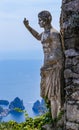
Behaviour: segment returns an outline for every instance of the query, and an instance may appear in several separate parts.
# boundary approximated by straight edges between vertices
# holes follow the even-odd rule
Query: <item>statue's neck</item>
[[[50,30],[52,27],[51,25],[46,25],[44,28],[44,30],[45,32]]]

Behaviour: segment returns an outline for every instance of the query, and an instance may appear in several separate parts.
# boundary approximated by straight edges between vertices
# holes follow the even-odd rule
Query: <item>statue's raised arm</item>
[[[29,25],[29,21],[28,20],[27,21],[25,17],[23,22],[25,26],[29,31],[37,40],[41,40],[41,34],[40,34]]]

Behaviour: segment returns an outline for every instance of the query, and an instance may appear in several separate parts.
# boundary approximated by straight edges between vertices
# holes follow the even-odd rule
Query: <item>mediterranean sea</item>
[[[25,108],[25,109],[30,117],[33,117],[37,115],[33,112],[32,108],[33,104],[36,100],[41,100],[40,93],[40,69],[42,65],[42,61],[40,60],[2,60],[4,61],[0,61],[0,100],[8,100],[10,102],[14,100],[14,98],[19,97],[22,101],[23,99],[23,101]],[[13,120],[19,122],[21,122],[25,120],[25,118],[23,114],[17,115],[19,114],[12,115],[14,114],[9,114],[8,116],[3,118],[2,121],[6,121]]]

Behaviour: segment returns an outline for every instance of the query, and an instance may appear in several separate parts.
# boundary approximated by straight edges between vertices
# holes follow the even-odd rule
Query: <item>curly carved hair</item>
[[[38,17],[45,21],[45,22],[50,23],[51,23],[52,19],[52,17],[49,11],[43,10],[45,11],[41,11],[38,15]]]

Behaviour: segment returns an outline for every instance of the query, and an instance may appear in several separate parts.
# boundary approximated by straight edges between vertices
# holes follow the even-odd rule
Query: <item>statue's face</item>
[[[40,26],[41,27],[45,27],[46,25],[46,21],[39,17],[38,18],[38,23]]]

